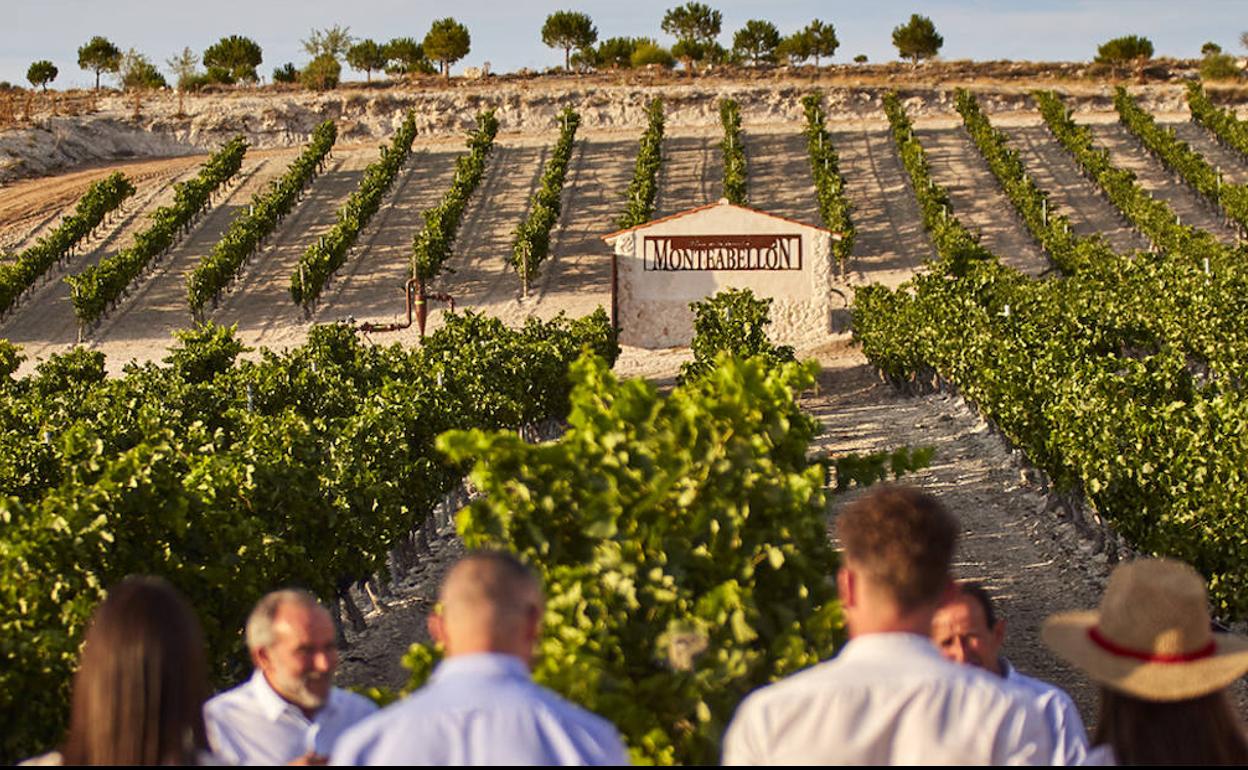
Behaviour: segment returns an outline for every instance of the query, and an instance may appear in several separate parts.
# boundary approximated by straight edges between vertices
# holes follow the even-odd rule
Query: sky
[[[0,80],[27,86],[26,71],[31,62],[48,58],[60,69],[53,88],[88,87],[94,75],[77,67],[77,48],[95,35],[103,35],[123,50],[136,49],[168,74],[166,60],[188,47],[198,54],[225,35],[240,34],[253,38],[264,50],[260,72],[267,81],[273,69],[289,61],[301,67],[308,59],[300,43],[312,30],[337,24],[349,27],[353,36],[384,41],[394,37],[423,38],[433,20],[451,14],[471,31],[471,52],[453,70],[489,63],[494,73],[561,65],[563,52],[545,47],[539,39],[543,19],[554,10],[575,10],[589,14],[603,39],[614,36],[651,36],[666,46],[674,42],[659,29],[665,10],[679,4],[676,0],[586,0],[570,2],[475,0],[436,3],[425,0],[109,0],[0,0]],[[890,31],[916,11],[931,18],[945,42],[940,54],[943,59],[1087,61],[1103,41],[1125,34],[1140,34],[1152,40],[1157,56],[1196,57],[1203,42],[1213,41],[1241,56],[1240,33],[1248,29],[1248,3],[1243,0],[997,0],[853,0],[705,1],[724,15],[721,43],[730,47],[732,32],[754,17],[769,20],[784,34],[803,28],[814,17],[834,25],[841,44],[832,61],[846,62],[863,53],[874,63],[897,59]],[[364,79],[364,74],[344,70],[344,79]]]

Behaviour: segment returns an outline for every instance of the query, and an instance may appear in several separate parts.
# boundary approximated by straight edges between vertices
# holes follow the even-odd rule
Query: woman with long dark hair
[[[131,576],[113,588],[95,612],[86,637],[80,665],[73,682],[72,709],[68,734],[59,757],[55,753],[35,760],[39,764],[94,765],[182,765],[211,763],[201,708],[208,693],[207,669],[202,631],[196,615],[184,598],[164,579]]]
[[[1248,738],[1226,695],[1226,687],[1248,671],[1248,639],[1212,631],[1204,578],[1183,562],[1161,559],[1141,559],[1115,568],[1098,611],[1061,613],[1046,620],[1042,635],[1049,647],[1101,685],[1101,710],[1088,764],[1155,765],[1199,765],[1248,764]]]

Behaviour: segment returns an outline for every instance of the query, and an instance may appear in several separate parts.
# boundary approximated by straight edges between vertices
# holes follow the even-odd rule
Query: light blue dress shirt
[[[248,681],[209,700],[204,707],[205,724],[210,744],[215,755],[231,765],[278,765],[287,763],[311,751],[328,757],[339,736],[349,728],[379,710],[372,701],[354,693],[334,688],[324,706],[309,720],[298,707],[286,701],[271,688],[261,671],[256,670]]]
[[[1054,742],[1053,764],[1072,766],[1085,764],[1089,750],[1087,733],[1079,711],[1070,696],[1056,685],[1021,674],[1006,659],[1001,659],[1000,663],[1003,674],[1007,682],[1028,691],[1036,700],[1052,730]]]
[[[616,729],[609,722],[574,705],[533,682],[524,662],[514,656],[499,654],[475,654],[448,658],[439,664],[425,687],[357,725],[338,740],[330,761],[336,765],[618,765],[630,762]]]

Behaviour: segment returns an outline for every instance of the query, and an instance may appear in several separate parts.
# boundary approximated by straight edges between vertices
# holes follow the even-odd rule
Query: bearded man
[[[264,596],[253,610],[246,624],[246,640],[255,669],[250,680],[207,701],[203,712],[212,752],[227,763],[242,765],[325,764],[336,740],[345,731],[378,709],[369,699],[332,686],[338,659],[334,625],[328,612],[308,593],[296,590],[280,590]]]

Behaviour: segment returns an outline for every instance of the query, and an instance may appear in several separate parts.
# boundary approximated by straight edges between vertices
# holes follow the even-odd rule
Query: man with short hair
[[[246,765],[303,764],[325,764],[337,738],[349,728],[378,709],[369,699],[334,687],[331,681],[338,662],[335,628],[329,613],[309,593],[288,589],[266,594],[254,608],[246,624],[246,640],[255,668],[252,677],[245,683],[212,698],[204,706],[205,723],[213,753],[228,763]]]
[[[629,758],[613,725],[601,718],[579,708],[533,682],[529,671],[540,632],[544,601],[538,578],[513,555],[502,551],[476,551],[465,556],[450,571],[442,584],[438,609],[427,619],[432,638],[443,646],[445,656],[423,688],[353,728],[339,741],[331,760],[337,765],[512,765],[628,764]]]
[[[991,598],[983,586],[975,582],[959,583],[959,591],[942,605],[933,617],[931,634],[932,640],[946,658],[955,663],[976,666],[1004,679],[1008,683],[1024,690],[1035,699],[1047,721],[1054,743],[1053,763],[1059,765],[1078,765],[1083,763],[1088,751],[1088,738],[1079,712],[1069,695],[1055,685],[1020,674],[1001,653],[1006,631],[1006,620],[997,616]]]
[[[724,764],[1044,764],[1052,757],[1051,738],[1036,706],[1018,693],[1001,688],[989,673],[945,661],[928,637],[933,614],[952,585],[949,571],[959,528],[955,519],[934,497],[910,488],[882,487],[871,491],[840,513],[835,526],[844,552],[836,584],[851,639],[836,657],[751,694],[738,709],[724,739]]]

